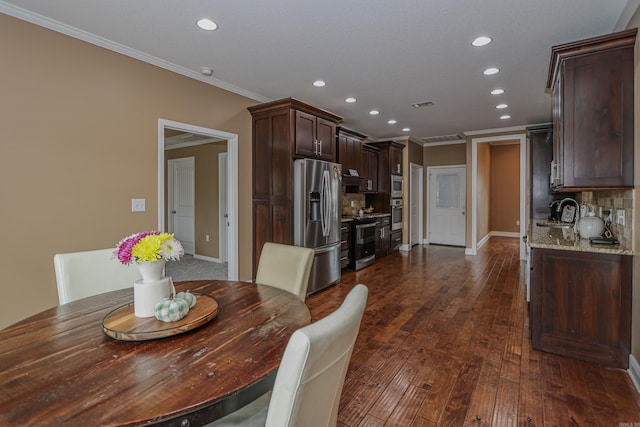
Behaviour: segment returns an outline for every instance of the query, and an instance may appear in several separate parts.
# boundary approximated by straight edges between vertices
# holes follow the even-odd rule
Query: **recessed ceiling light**
[[[499,109],[503,109],[508,107],[508,105],[503,103],[501,104],[497,104],[495,108]]]
[[[389,119],[387,123],[390,124],[396,124],[397,122],[396,120],[392,119],[390,121]]]
[[[509,119],[512,117],[509,115],[503,115],[499,117],[501,118],[499,119],[504,120]]]
[[[321,80],[316,80],[318,81],[313,82],[313,85],[316,87],[323,87],[327,84],[325,82]]]
[[[349,97],[345,99],[345,102],[349,103],[353,103],[356,102],[356,98],[352,97]]]
[[[499,69],[494,67],[492,67],[483,71],[483,74],[488,75],[493,75],[498,73],[499,71]]]
[[[377,110],[372,110],[368,113],[371,115],[378,115],[379,113],[379,111]]]
[[[213,31],[215,30],[219,27],[216,23],[209,19],[205,18],[201,19],[199,19],[196,23],[198,27],[204,30],[209,31]]]
[[[411,129],[407,127],[408,128],[403,128],[402,131],[405,132],[409,132]]]
[[[497,89],[492,90],[491,93],[492,95],[496,95],[503,94],[505,92],[504,89],[497,88]]]
[[[492,42],[492,37],[482,36],[473,40],[471,44],[475,47],[479,47],[487,45]]]

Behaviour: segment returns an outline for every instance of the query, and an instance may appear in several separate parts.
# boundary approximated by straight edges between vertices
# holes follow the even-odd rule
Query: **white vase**
[[[171,279],[167,277],[164,277],[159,280],[147,283],[146,283],[141,280],[134,281],[134,315],[141,318],[152,317],[155,315],[155,305],[172,294],[173,290]]]
[[[170,279],[163,276],[165,260],[158,260],[154,262],[142,262],[136,264],[143,279],[134,282],[134,315],[141,318],[152,317],[155,315],[155,306],[165,298],[168,298],[172,292],[172,288]]]
[[[158,281],[158,280],[162,279],[166,260],[162,259],[154,262],[141,262],[136,264],[139,271],[142,277],[143,283],[149,283]]]

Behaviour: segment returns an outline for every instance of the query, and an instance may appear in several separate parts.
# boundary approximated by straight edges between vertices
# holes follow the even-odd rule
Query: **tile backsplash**
[[[578,197],[579,204],[586,204],[593,207],[598,216],[600,208],[604,210],[613,209],[612,223],[611,226],[613,234],[619,239],[621,244],[630,248],[632,247],[633,225],[633,190],[609,190],[589,192],[582,192]],[[617,224],[615,214],[617,209],[623,209],[625,217],[625,226]]]
[[[356,216],[360,208],[365,207],[366,200],[365,194],[357,193],[351,193],[343,192],[342,197],[342,215],[351,216]]]

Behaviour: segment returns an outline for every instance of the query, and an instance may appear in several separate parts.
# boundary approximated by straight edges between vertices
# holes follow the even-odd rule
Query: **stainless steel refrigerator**
[[[334,163],[312,159],[299,159],[294,162],[294,245],[312,248],[316,251],[308,285],[307,295],[311,294],[338,282],[341,274],[340,257],[341,235],[341,165]]]

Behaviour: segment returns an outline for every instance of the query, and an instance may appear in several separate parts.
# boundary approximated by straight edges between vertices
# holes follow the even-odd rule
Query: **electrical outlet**
[[[516,220],[516,225],[520,226],[518,225],[520,225],[520,221],[518,220]]]
[[[351,207],[356,207],[356,202],[357,201],[353,200],[351,202]]]
[[[209,242],[210,238],[208,234],[206,235],[205,236],[205,241],[208,242]]]
[[[134,212],[144,212],[146,209],[146,199],[131,199],[131,211]]]
[[[625,211],[621,209],[620,209],[616,211],[616,223],[620,225],[625,226]]]

